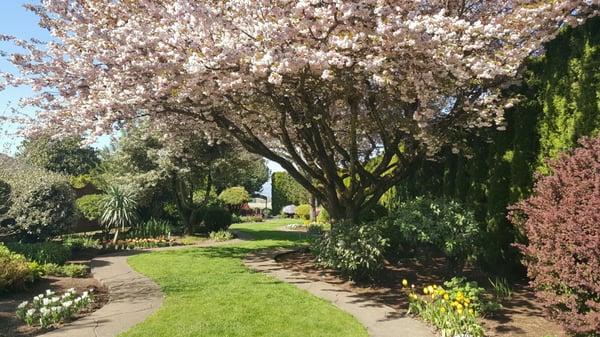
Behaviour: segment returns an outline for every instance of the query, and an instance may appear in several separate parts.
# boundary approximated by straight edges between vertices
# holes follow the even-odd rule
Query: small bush
[[[324,208],[321,208],[318,215],[317,216],[316,221],[319,223],[326,224],[324,223],[329,223],[330,219],[328,211]]]
[[[246,217],[242,217],[236,214],[232,214],[232,224],[240,223],[244,222],[243,219],[244,218]]]
[[[246,202],[250,201],[250,195],[244,187],[239,186],[233,187],[226,189],[220,193],[218,198],[233,211],[239,210],[239,207]]]
[[[214,232],[210,232],[209,236],[211,240],[216,241],[226,241],[230,240],[234,238],[234,235],[230,232],[225,230],[221,230],[221,231]]]
[[[203,219],[204,231],[208,233],[213,232],[217,232],[223,230],[227,230],[231,226],[232,222],[232,214],[228,210],[221,208],[215,207],[211,207],[204,211]]]
[[[264,220],[262,216],[243,216],[240,218],[241,222],[246,223],[250,222],[251,223],[259,222],[263,222]]]
[[[479,226],[472,213],[455,201],[429,199],[420,197],[410,201],[402,203],[387,217],[380,221],[384,229],[384,236],[390,240],[390,244],[385,253],[386,257],[391,260],[396,260],[401,257],[414,255],[420,249],[430,247],[443,252],[454,264],[460,264],[475,256],[479,237]]]
[[[14,253],[21,254],[29,260],[42,264],[51,263],[62,265],[71,257],[71,252],[70,248],[55,242],[31,243],[12,243],[6,243],[7,248]]]
[[[72,251],[77,251],[85,249],[90,248],[96,249],[101,247],[100,241],[91,237],[87,236],[77,235],[70,235],[63,238],[63,245],[68,248]]]
[[[152,218],[150,220],[129,230],[126,235],[127,238],[148,238],[165,237],[169,237],[172,232],[172,227],[170,223],[166,221]]]
[[[600,138],[581,140],[581,147],[563,155],[549,165],[552,175],[538,178],[532,196],[514,207],[511,215],[512,221],[523,229],[528,239],[528,245],[519,247],[525,256],[525,263],[533,283],[539,290],[538,294],[548,309],[550,315],[556,319],[572,334],[594,336],[600,336],[600,245]]]
[[[298,206],[297,205],[295,213],[298,218],[305,220],[310,220],[311,208],[312,207],[308,204],[302,204]]]
[[[310,223],[307,228],[307,232],[309,235],[318,236],[322,235],[324,233],[324,229],[322,224],[316,223]]]
[[[67,264],[62,266],[52,263],[41,265],[42,273],[45,275],[63,277],[82,278],[87,276],[89,272],[88,266],[77,264]]]
[[[443,336],[461,336],[484,337],[484,328],[477,322],[480,316],[492,309],[498,309],[498,304],[487,301],[484,297],[484,289],[478,286],[476,282],[466,282],[464,278],[453,278],[452,280],[445,282],[443,286],[439,285],[429,285],[423,288],[423,295],[418,295],[415,288],[409,288],[409,312],[419,316],[424,320],[430,323],[440,330]],[[407,282],[403,281],[406,290]]]
[[[20,288],[27,283],[34,281],[34,276],[29,264],[24,256],[22,255],[11,252],[8,248],[1,244],[0,245],[0,293],[10,289],[16,289]]]
[[[334,224],[330,232],[326,233],[315,241],[313,245],[313,249],[317,257],[317,263],[322,266],[332,268],[337,270],[345,276],[355,280],[368,280],[373,278],[383,267],[384,261],[383,252],[387,245],[387,241],[382,236],[381,228],[373,223],[356,225],[344,222]]]
[[[104,195],[100,194],[89,194],[91,195],[86,195],[76,200],[76,204],[78,211],[82,214],[84,218],[90,221],[97,221],[101,217],[102,213],[102,204],[104,199]]]

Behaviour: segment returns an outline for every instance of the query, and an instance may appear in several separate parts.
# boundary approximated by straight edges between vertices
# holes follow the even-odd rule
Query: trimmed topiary
[[[525,263],[534,286],[539,289],[538,294],[548,309],[548,313],[565,327],[572,334],[592,336],[599,336],[600,326],[600,138],[580,140],[581,147],[549,163],[549,167],[552,175],[538,178],[532,196],[512,208],[511,218],[514,223],[522,227],[528,239],[528,244],[519,246],[525,257]]]
[[[311,206],[308,204],[302,204],[298,206],[297,205],[295,212],[296,216],[297,216],[301,219],[306,220],[310,220]]]

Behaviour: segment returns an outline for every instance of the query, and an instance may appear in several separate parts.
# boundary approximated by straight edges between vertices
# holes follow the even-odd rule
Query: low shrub
[[[307,232],[309,235],[318,236],[323,235],[324,231],[324,228],[322,224],[316,223],[310,223],[307,228]]]
[[[372,279],[383,268],[384,262],[383,252],[387,245],[387,240],[383,238],[381,228],[373,223],[362,224],[358,225],[345,222],[340,222],[333,225],[331,231],[316,239],[313,243],[313,250],[317,258],[317,263],[322,266],[332,268],[337,270],[345,276],[358,281]]]
[[[478,286],[476,282],[466,282],[464,278],[453,278],[452,280],[445,282],[443,286],[433,285],[428,285],[423,288],[423,295],[418,295],[414,286],[408,289],[408,282],[404,279],[403,284],[408,291],[409,301],[409,313],[417,315],[434,326],[441,331],[442,336],[462,336],[481,337],[485,336],[483,327],[479,324],[478,320],[481,315],[493,309],[498,309],[498,304],[487,301],[484,296],[484,289]]]
[[[550,163],[551,176],[538,177],[531,197],[513,207],[512,221],[523,230],[527,237],[529,244],[520,246],[528,272],[533,284],[538,290],[538,295],[548,309],[548,313],[566,328],[571,334],[585,336],[600,336],[600,172],[600,137],[582,140],[580,147]]]
[[[232,224],[235,224],[245,222],[241,219],[244,218],[236,214],[232,214]]]
[[[66,277],[81,278],[86,277],[89,273],[89,269],[86,265],[76,264],[71,264],[59,265],[52,263],[41,265],[42,274],[45,275],[62,277]]]
[[[262,216],[242,216],[240,219],[242,223],[248,223],[263,222],[264,220]]]
[[[54,242],[30,243],[17,243],[12,242],[6,243],[6,247],[13,252],[24,255],[29,260],[37,262],[41,264],[52,263],[63,265],[71,256],[71,252],[70,248],[58,243]]]
[[[231,226],[232,222],[232,214],[227,210],[222,208],[214,207],[210,207],[205,210],[203,216],[203,228],[205,233],[216,232],[222,230],[227,230]]]
[[[24,256],[10,251],[8,248],[1,244],[0,245],[0,293],[10,289],[16,289],[20,288],[27,283],[34,281],[34,274],[30,265]]]
[[[318,215],[317,216],[316,221],[319,223],[329,223],[330,219],[328,211],[324,208],[321,208]]]
[[[234,235],[230,232],[225,230],[221,230],[221,231],[214,232],[210,232],[209,237],[211,240],[216,241],[226,241],[230,240],[234,238]]]
[[[160,237],[156,238],[136,238],[120,239],[115,242],[114,240],[104,242],[103,245],[106,249],[123,250],[156,248],[163,247],[168,247],[176,245],[175,239],[172,239],[164,237]]]
[[[306,220],[310,220],[311,208],[312,207],[308,204],[302,204],[298,206],[297,205],[295,212],[296,216],[301,219]]]
[[[104,199],[104,195],[100,194],[89,194],[82,197],[76,200],[76,205],[78,210],[84,218],[90,221],[97,221],[102,215],[102,204]]]
[[[173,229],[170,223],[166,221],[152,218],[142,224],[137,226],[136,226],[128,231],[125,236],[128,238],[149,238],[166,237],[170,237]]]
[[[100,241],[89,236],[79,235],[70,235],[63,237],[63,245],[68,248],[72,251],[79,251],[85,249],[97,249],[101,247]]]
[[[383,227],[385,237],[391,242],[385,252],[386,258],[394,260],[407,256],[413,256],[420,250],[431,248],[439,251],[445,254],[453,264],[461,264],[470,259],[475,257],[477,253],[476,249],[480,237],[479,232],[480,228],[473,214],[457,202],[449,200],[437,200],[420,197],[407,202],[402,203],[388,216],[379,220]]]
[[[84,292],[79,296],[74,288],[69,290],[60,296],[48,289],[46,293],[35,296],[31,302],[22,302],[17,308],[16,315],[28,325],[46,328],[52,325],[67,321],[73,318],[74,315],[90,305],[93,301],[92,289]]]

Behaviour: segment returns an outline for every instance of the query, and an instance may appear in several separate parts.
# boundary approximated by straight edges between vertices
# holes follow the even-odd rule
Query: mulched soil
[[[375,284],[366,285],[344,280],[334,271],[317,267],[314,263],[314,257],[305,250],[278,256],[276,260],[285,268],[301,273],[310,279],[322,281],[335,284],[347,290],[362,294],[372,299],[393,307],[402,312],[406,312],[408,308],[408,300],[401,284],[402,279],[406,279],[418,286],[433,284],[439,284],[453,276],[464,276],[471,280],[476,280],[480,285],[484,286],[488,283],[485,274],[473,269],[455,270],[450,269],[445,259],[441,257],[431,257],[425,260],[415,259],[403,259],[399,262],[394,264],[386,263],[385,269],[380,276]],[[511,298],[502,302],[503,309],[481,320],[489,337],[538,337],[547,336],[566,337],[564,331],[557,325],[545,319],[541,305],[536,301],[531,288],[524,284],[514,284]]]
[[[90,289],[94,289],[94,303],[87,309],[77,314],[73,320],[83,317],[100,308],[109,301],[109,296],[106,288],[101,285],[97,280],[91,277],[83,278],[53,277],[44,277],[33,284],[28,288],[18,292],[13,292],[6,294],[0,294],[0,337],[27,337],[39,335],[53,329],[60,328],[60,326],[44,329],[33,327],[29,327],[16,317],[15,312],[19,304],[24,301],[30,301],[35,296],[44,292],[48,289],[60,294],[71,288],[75,288],[79,294]]]

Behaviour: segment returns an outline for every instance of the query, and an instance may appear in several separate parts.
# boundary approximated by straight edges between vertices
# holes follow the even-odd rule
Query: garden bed
[[[0,294],[0,336],[5,337],[16,337],[35,336],[60,327],[62,325],[45,329],[38,327],[30,327],[17,317],[15,313],[19,304],[25,301],[31,301],[33,297],[44,292],[49,289],[59,294],[67,291],[68,289],[74,288],[79,294],[93,288],[94,299],[93,303],[85,309],[74,316],[74,320],[81,318],[97,310],[109,301],[109,295],[106,288],[101,285],[97,280],[90,276],[85,278],[53,277],[47,276],[30,285],[28,289],[21,291],[4,294]]]
[[[437,258],[433,257],[427,260],[411,259],[403,259],[400,263],[394,264],[387,263],[385,269],[377,283],[367,286],[342,279],[335,271],[321,268],[315,265],[313,256],[308,251],[298,251],[280,255],[276,259],[284,268],[301,273],[310,279],[332,283],[342,287],[347,290],[368,296],[372,299],[393,307],[402,312],[406,312],[408,308],[408,299],[402,285],[402,280],[407,279],[412,283],[418,286],[429,284],[438,284],[457,275],[464,276],[472,280],[477,280],[483,286],[487,285],[487,279],[483,273],[473,270],[454,271],[449,268],[444,258]],[[486,330],[486,336],[514,337],[566,336],[559,326],[543,318],[542,313],[542,308],[536,300],[530,288],[521,284],[512,285],[513,293],[510,298],[501,302],[503,308],[492,315],[487,316],[482,323]]]

